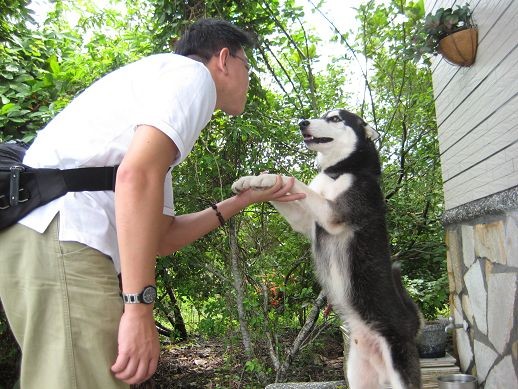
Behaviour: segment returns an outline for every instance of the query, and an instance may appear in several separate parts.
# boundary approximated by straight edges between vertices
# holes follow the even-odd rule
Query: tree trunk
[[[244,304],[244,288],[243,290],[244,280],[239,267],[239,251],[237,243],[237,236],[235,224],[231,218],[229,222],[230,257],[231,261],[231,271],[233,279],[233,285],[236,292],[236,302],[243,345],[248,358],[253,358],[253,347],[252,347],[250,334],[248,330]]]
[[[275,334],[270,331],[269,324],[269,307],[268,302],[269,298],[268,293],[268,289],[265,283],[261,283],[263,299],[263,312],[265,323],[264,330],[267,337],[270,358],[273,364],[275,371],[278,371],[280,368],[280,364],[278,356],[276,351],[277,339],[275,338]]]
[[[324,305],[326,300],[324,293],[321,291],[314,303],[314,304],[307,318],[305,323],[299,332],[293,344],[286,353],[286,358],[277,371],[276,376],[276,382],[284,382],[286,379],[287,372],[296,355],[299,351],[304,341],[308,336],[312,330],[319,316],[320,311]]]
[[[243,344],[248,360],[251,360],[255,358],[253,347],[246,317],[246,313],[244,305],[244,299],[245,295],[244,286],[244,279],[241,271],[239,265],[240,256],[237,241],[237,233],[235,224],[231,218],[229,224],[230,255],[231,259],[231,271],[233,279],[233,284],[236,291],[236,303],[238,312],[238,316]],[[264,372],[260,371],[255,371],[257,378],[261,384],[265,384],[267,382],[267,378]]]
[[[170,278],[168,274],[166,268],[159,272],[164,282],[164,286],[167,294],[170,300],[172,307],[172,316],[170,312],[164,312],[164,313],[172,325],[176,334],[178,334],[179,340],[186,340],[188,336],[184,320],[182,315],[176,298],[174,293],[174,289],[170,285]]]

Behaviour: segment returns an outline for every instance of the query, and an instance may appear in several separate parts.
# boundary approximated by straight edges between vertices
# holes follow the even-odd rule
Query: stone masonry
[[[450,308],[456,324],[468,323],[469,327],[467,331],[462,328],[456,329],[454,333],[456,350],[462,371],[477,376],[480,388],[489,389],[518,389],[518,241],[518,211],[510,210],[467,220],[454,220],[445,226],[448,251],[447,255],[450,290]]]

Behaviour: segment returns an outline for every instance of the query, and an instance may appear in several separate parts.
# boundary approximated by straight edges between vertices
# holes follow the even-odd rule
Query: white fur
[[[370,125],[366,125],[365,127],[366,133],[368,138],[374,141],[375,140],[379,138],[379,136],[378,132],[373,129]]]
[[[310,132],[313,137],[332,137],[335,141],[328,143],[319,143],[309,144],[308,148],[317,152],[316,160],[318,165],[323,168],[334,165],[334,164],[343,159],[344,155],[348,155],[354,151],[356,145],[357,139],[353,130],[342,122],[336,123],[327,122],[322,119],[313,119],[309,121],[310,123]]]
[[[327,199],[333,201],[341,194],[350,188],[353,182],[353,176],[350,174],[345,174],[334,180],[327,175],[323,174],[319,174],[310,182],[309,187]]]

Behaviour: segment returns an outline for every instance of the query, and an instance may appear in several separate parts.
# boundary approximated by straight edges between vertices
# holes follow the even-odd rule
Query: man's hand
[[[128,384],[137,384],[143,382],[148,379],[153,375],[157,368],[160,350],[159,340],[152,313],[152,306],[148,306],[141,304],[127,305],[120,321],[118,341],[119,348],[117,360],[111,368],[116,378]]]
[[[285,202],[303,199],[306,195],[303,193],[291,193],[296,179],[292,177],[283,177],[279,175],[264,174],[259,176],[251,177],[244,177],[237,181],[232,187],[233,191],[238,192],[238,196],[244,199],[250,204],[260,202],[270,201]]]

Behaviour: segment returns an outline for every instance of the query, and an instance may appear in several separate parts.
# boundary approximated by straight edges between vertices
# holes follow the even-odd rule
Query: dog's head
[[[304,139],[304,142],[309,149],[318,152],[318,161],[321,167],[324,168],[346,158],[365,143],[369,143],[378,138],[379,134],[360,117],[344,109],[335,109],[327,112],[321,118],[304,120],[299,123],[300,130]]]

